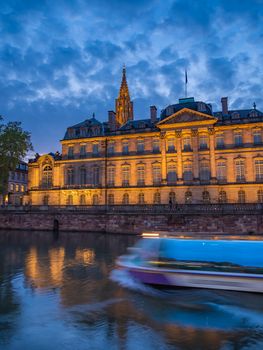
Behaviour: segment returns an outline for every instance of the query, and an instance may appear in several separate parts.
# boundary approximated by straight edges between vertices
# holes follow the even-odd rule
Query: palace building
[[[125,68],[123,68],[122,82],[116,104],[116,111],[108,111],[108,122],[101,122],[94,117],[68,128],[62,141],[62,153],[41,155],[29,163],[29,196],[31,205],[117,205],[189,203],[263,203],[263,145],[262,141],[263,113],[257,109],[255,103],[252,109],[232,110],[228,109],[228,97],[222,97],[222,111],[213,112],[211,105],[191,98],[179,99],[178,103],[170,105],[163,110],[158,118],[156,106],[151,106],[148,119],[134,120],[133,104],[130,98]]]

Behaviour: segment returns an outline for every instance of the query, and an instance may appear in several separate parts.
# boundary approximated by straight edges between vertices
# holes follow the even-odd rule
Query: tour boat
[[[156,233],[150,234],[143,234],[143,238],[132,248],[129,248],[129,254],[121,256],[117,261],[118,268],[124,269],[133,277],[143,283],[157,286],[203,288],[229,290],[253,292],[263,293],[263,241],[258,240],[196,239],[188,239],[174,238]]]

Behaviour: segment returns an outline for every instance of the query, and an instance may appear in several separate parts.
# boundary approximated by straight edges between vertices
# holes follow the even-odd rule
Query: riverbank
[[[7,208],[0,210],[0,229],[45,230],[51,231],[55,227],[62,231],[102,232],[115,233],[139,234],[146,231],[153,231],[186,232],[228,234],[263,234],[263,224],[262,205],[254,205],[229,205],[225,206],[205,205],[192,205],[182,206],[175,208],[168,208],[167,206],[143,207],[138,208],[138,206],[128,207],[123,206],[118,208],[114,207],[110,208],[101,207],[83,208],[40,207],[30,208],[21,207],[15,208]]]

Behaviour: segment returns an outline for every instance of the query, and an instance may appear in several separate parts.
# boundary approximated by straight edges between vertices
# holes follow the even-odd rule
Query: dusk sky
[[[114,104],[120,87],[122,65],[126,64],[128,81],[131,97],[134,102],[135,119],[148,118],[150,105],[155,104],[159,111],[169,104],[176,103],[180,97],[184,97],[184,74],[186,67],[188,72],[188,95],[212,104],[215,111],[220,109],[220,98],[228,95],[230,108],[251,108],[255,100],[258,110],[263,110],[263,1],[259,0],[181,0],[177,1],[131,0],[55,0],[2,0],[0,4],[0,63],[0,113],[7,120],[21,120],[24,128],[31,132],[35,152],[43,153],[60,150],[59,141],[63,137],[67,127],[91,117],[93,112],[100,121],[107,120],[107,111],[115,108]]]

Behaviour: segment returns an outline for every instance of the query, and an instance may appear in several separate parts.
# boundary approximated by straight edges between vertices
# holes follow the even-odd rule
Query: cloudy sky
[[[58,140],[63,138],[66,127],[88,118],[94,113],[99,120],[106,120],[108,110],[114,109],[114,103],[120,85],[122,65],[126,64],[128,82],[131,96],[134,102],[136,119],[148,117],[150,105],[155,104],[159,111],[167,105],[175,102],[184,95],[184,71],[186,66],[188,71],[188,87],[189,95],[203,101],[212,103],[214,110],[220,109],[220,98],[228,95],[231,108],[250,108],[255,100],[259,109],[263,110],[263,0],[164,0],[45,0],[1,0],[0,7],[0,113],[7,120],[20,120],[26,130],[31,131],[35,151],[41,153],[53,151],[60,149]]]

